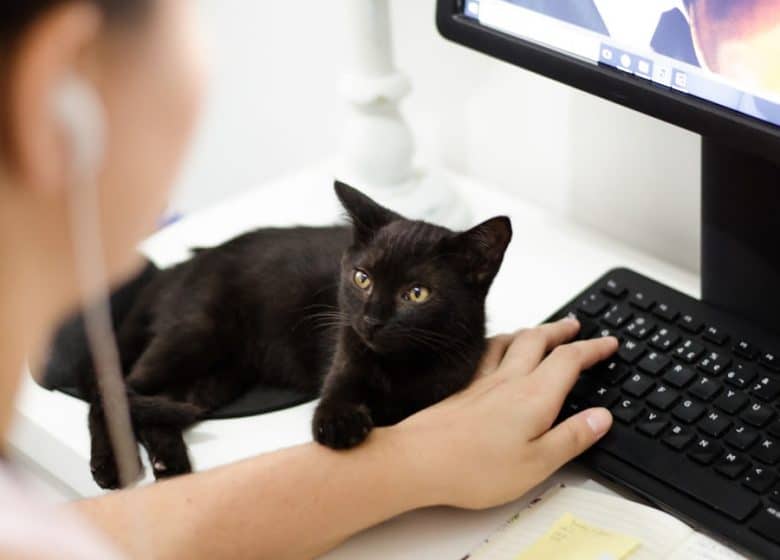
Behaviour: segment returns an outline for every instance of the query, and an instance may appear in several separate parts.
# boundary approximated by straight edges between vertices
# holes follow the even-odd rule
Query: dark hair
[[[0,6],[0,46],[5,47],[11,44],[39,17],[46,12],[70,0],[4,0]],[[138,12],[150,0],[89,0],[99,7],[107,19],[111,21],[128,17]]]

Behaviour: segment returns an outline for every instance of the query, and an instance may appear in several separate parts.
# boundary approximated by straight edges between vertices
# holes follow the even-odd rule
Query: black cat
[[[351,219],[352,227],[264,229],[240,236],[216,248],[199,251],[187,262],[154,274],[119,327],[118,339],[136,436],[148,451],[157,479],[191,471],[182,431],[205,413],[231,402],[258,382],[315,394],[323,390],[313,421],[314,439],[335,449],[358,445],[375,425],[389,425],[463,388],[471,379],[485,347],[484,300],[512,235],[508,218],[495,218],[463,233],[398,216],[347,185],[336,183],[336,192]],[[115,488],[118,478],[91,363],[82,366],[81,384],[91,403],[89,423],[92,440],[92,474],[100,486]]]

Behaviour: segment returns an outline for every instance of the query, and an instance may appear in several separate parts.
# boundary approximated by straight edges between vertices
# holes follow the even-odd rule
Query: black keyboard
[[[580,460],[607,477],[627,487],[704,532],[719,536],[753,557],[780,559],[780,338],[720,310],[629,270],[616,268],[605,275],[552,316],[554,320],[573,313],[582,323],[579,339],[613,335],[620,339],[620,348],[614,357],[583,373],[565,403],[561,420],[592,405],[610,408],[615,418],[612,430]]]

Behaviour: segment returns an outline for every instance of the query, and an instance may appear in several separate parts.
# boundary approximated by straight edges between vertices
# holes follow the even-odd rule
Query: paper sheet
[[[565,514],[570,514],[576,519],[591,526],[611,533],[633,537],[642,544],[626,556],[624,560],[746,560],[741,555],[728,549],[705,535],[697,533],[685,524],[660,510],[631,501],[621,497],[576,487],[553,488],[532,502],[530,506],[516,515],[467,558],[471,560],[531,560],[556,558],[542,554],[534,556],[519,556],[534,546]],[[575,556],[562,556],[568,560],[581,557]]]
[[[584,522],[604,530],[636,538],[642,544],[628,558],[632,560],[657,560],[669,557],[693,532],[687,525],[656,509],[619,497],[573,487],[550,490],[516,516],[502,529],[491,537],[486,544],[474,551],[470,557],[471,560],[515,560],[521,552],[526,550],[548,531],[561,516],[570,513]]]
[[[612,532],[596,527],[576,518],[570,513],[566,513],[537,541],[528,549],[517,556],[515,560],[625,560],[642,544],[636,538]]]

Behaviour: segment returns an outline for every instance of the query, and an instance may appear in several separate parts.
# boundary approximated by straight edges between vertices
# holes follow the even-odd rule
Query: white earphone
[[[73,170],[79,179],[83,179],[84,174],[96,173],[104,155],[106,130],[105,112],[99,96],[92,85],[82,78],[71,75],[60,85],[54,96],[53,107],[56,116],[61,122],[69,137]]]

